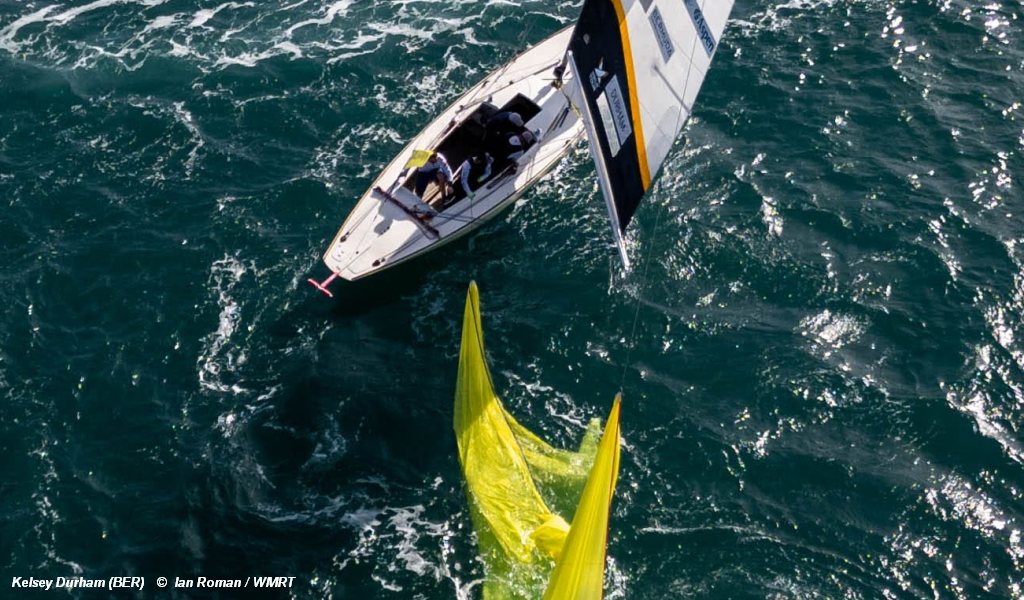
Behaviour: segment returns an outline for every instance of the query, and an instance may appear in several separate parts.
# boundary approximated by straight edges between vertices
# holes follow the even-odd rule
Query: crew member
[[[536,140],[536,135],[532,132],[528,131],[524,131],[519,134],[509,136],[507,139],[507,159],[510,161],[517,161],[533,144]]]
[[[466,196],[472,200],[476,197],[471,185],[471,181],[476,188],[489,177],[492,171],[493,159],[491,155],[486,153],[473,155],[465,160],[460,167],[460,182]]]
[[[499,137],[510,134],[521,132],[524,126],[524,121],[522,117],[518,112],[510,111],[503,111],[497,113],[489,118],[485,124],[486,133],[488,137],[492,136]]]
[[[418,197],[422,197],[427,187],[431,181],[436,181],[441,188],[443,196],[448,194],[453,182],[453,174],[447,161],[443,155],[434,151],[423,166],[419,167],[416,172],[415,188],[415,192]]]

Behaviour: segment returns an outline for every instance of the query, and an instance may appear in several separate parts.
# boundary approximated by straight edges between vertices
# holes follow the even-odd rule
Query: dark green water
[[[337,290],[331,303],[303,283],[326,272],[317,259],[356,199],[409,136],[490,69],[574,19],[578,6],[546,2],[109,0],[0,0],[0,390],[0,597],[22,597],[8,586],[12,577],[143,575],[153,598],[155,577],[295,576],[294,598],[474,598],[480,577],[450,427],[460,317],[468,279],[479,281],[495,383],[521,421],[562,443],[571,444],[625,382],[623,464],[610,534],[610,598],[964,598],[1024,598],[1024,193],[1024,6],[1018,0],[738,3],[692,120],[630,232],[635,271],[620,279],[589,157],[582,146],[509,214],[473,236],[399,271]]]

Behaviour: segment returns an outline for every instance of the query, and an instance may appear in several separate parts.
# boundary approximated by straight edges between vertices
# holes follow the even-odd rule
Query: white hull
[[[533,47],[490,75],[471,89],[418,134],[379,175],[348,216],[323,257],[323,261],[334,274],[348,280],[356,280],[411,260],[473,231],[502,211],[553,168],[583,134],[583,126],[565,94],[552,86],[553,70],[562,60],[573,29],[566,28]],[[504,107],[510,103],[525,100],[537,106],[538,111],[525,122],[526,129],[542,131],[540,138],[517,162],[515,172],[503,170],[477,189],[475,199],[460,199],[428,221],[422,221],[409,212],[423,205],[406,183],[410,174],[404,167],[415,150],[433,149],[485,102],[495,107]],[[452,162],[452,170],[460,165]]]

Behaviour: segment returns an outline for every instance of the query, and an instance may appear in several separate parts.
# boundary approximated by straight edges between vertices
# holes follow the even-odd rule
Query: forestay
[[[626,262],[621,237],[689,115],[712,60],[733,5],[733,0],[585,0],[570,46],[576,101],[581,106],[593,156],[617,240]]]

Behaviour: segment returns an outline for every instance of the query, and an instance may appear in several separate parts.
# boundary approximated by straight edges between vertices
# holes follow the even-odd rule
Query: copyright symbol
[[[163,577],[160,577],[156,579],[157,586],[162,588],[167,586],[168,582],[167,578]]]

